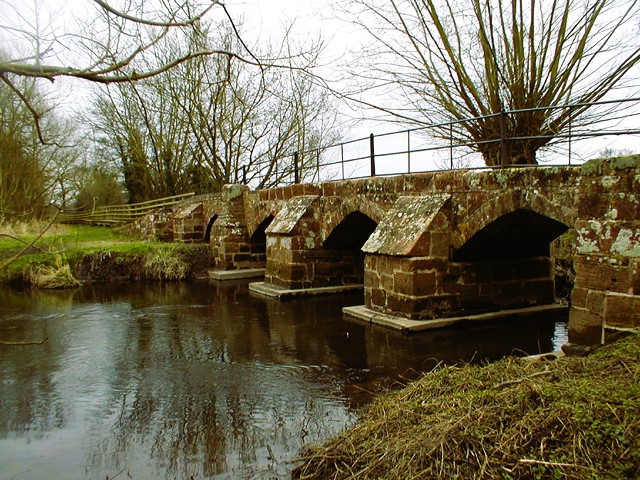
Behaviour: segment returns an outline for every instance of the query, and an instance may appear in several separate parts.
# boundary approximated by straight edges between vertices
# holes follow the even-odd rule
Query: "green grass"
[[[180,279],[184,274],[184,266],[176,264],[175,255],[192,247],[188,245],[134,240],[108,227],[100,227],[80,225],[56,227],[52,233],[47,232],[26,252],[12,260],[15,255],[31,242],[38,237],[37,229],[16,236],[6,227],[0,230],[0,282],[23,281],[28,277],[27,273],[33,270],[34,266],[55,267],[62,254],[70,265],[79,264],[85,256],[98,252],[108,252],[121,254],[128,257],[141,257],[150,270],[150,278],[165,279]],[[172,260],[173,264],[167,264],[167,259]],[[164,258],[164,264],[160,263]]]

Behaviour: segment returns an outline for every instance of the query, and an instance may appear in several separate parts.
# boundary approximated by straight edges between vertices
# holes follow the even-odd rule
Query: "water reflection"
[[[123,471],[136,478],[287,478],[290,464],[304,442],[321,442],[355,420],[354,408],[371,399],[369,392],[403,374],[427,370],[440,361],[494,358],[517,351],[536,353],[553,349],[554,319],[439,331],[411,337],[342,320],[341,306],[363,303],[359,294],[281,302],[250,295],[246,285],[192,284],[98,286],[63,292],[0,292],[0,340],[9,341],[49,340],[41,345],[18,346],[0,345],[0,478],[106,478]]]

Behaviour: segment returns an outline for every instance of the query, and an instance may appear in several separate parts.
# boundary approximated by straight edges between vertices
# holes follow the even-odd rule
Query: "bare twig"
[[[5,345],[19,346],[30,345],[39,345],[43,344],[48,341],[48,337],[46,337],[42,340],[36,341],[4,341],[0,340],[0,344]]]
[[[550,374],[554,372],[547,370],[543,370],[545,371],[536,372],[526,376],[520,379],[506,381],[492,386],[493,389],[497,389],[506,386],[511,385],[518,384],[528,379]]]
[[[27,245],[21,250],[12,257],[0,265],[0,272],[6,268],[18,258],[24,254],[29,248],[33,247],[38,240],[47,232],[56,221],[59,213],[59,210],[53,217],[50,222],[39,234],[34,240]]]

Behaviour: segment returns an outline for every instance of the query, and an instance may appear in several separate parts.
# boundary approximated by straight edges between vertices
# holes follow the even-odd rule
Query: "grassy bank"
[[[56,288],[77,285],[77,282],[141,280],[181,280],[205,273],[211,259],[208,246],[203,244],[197,245],[142,241],[134,240],[110,228],[81,225],[56,225],[39,237],[46,225],[34,224],[30,226],[21,225],[0,227],[0,282],[21,283],[43,288]]]
[[[470,366],[439,368],[401,390],[381,396],[356,425],[323,446],[312,448],[292,475],[298,479],[570,479],[611,479],[640,478],[640,334],[635,334],[612,345],[604,347],[587,357],[569,357],[550,362],[510,358],[482,367]]]

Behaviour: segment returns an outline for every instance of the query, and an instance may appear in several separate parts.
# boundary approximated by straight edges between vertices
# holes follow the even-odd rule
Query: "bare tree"
[[[48,144],[41,143],[30,111],[6,84],[0,83],[0,219],[22,217],[40,217],[51,202],[60,205],[66,202],[71,188],[68,177],[69,170],[74,167],[78,152],[77,148],[61,145],[78,143],[72,125],[57,116],[46,99],[39,90],[34,80],[30,78],[19,78],[16,83],[23,95],[33,107],[43,112],[38,129],[53,141]]]
[[[317,59],[319,45],[293,49],[286,39],[276,50],[261,45],[250,48],[262,58],[280,58],[278,67],[268,63],[257,66],[239,60],[233,56],[212,56],[198,58],[144,81],[104,86],[89,120],[103,135],[102,142],[109,147],[110,155],[121,163],[126,184],[132,200],[136,201],[195,190],[201,193],[219,190],[225,183],[245,183],[261,188],[276,185],[285,179],[293,179],[293,152],[307,150],[336,139],[335,110],[327,92],[306,79]],[[245,48],[238,40],[237,30],[201,22],[187,39],[194,49],[219,50],[234,52]],[[303,179],[316,167],[316,158],[302,157],[298,172]],[[162,65],[171,52],[163,52],[154,62]]]
[[[42,19],[45,9],[44,0],[33,0],[31,11],[27,14],[28,4],[10,4],[2,7],[6,14],[0,16],[0,30],[17,45],[12,56],[0,59],[0,81],[9,87],[24,103],[35,118],[37,128],[42,114],[30,101],[17,79],[23,77],[47,79],[52,82],[59,77],[71,77],[104,84],[127,83],[153,77],[195,58],[216,55],[239,58],[243,61],[256,64],[260,63],[247,49],[232,51],[204,49],[193,49],[191,44],[183,44],[186,48],[182,50],[171,49],[172,56],[165,58],[164,62],[149,68],[148,56],[157,57],[158,51],[167,51],[166,45],[173,42],[174,38],[196,29],[206,16],[218,13],[234,28],[234,24],[225,6],[218,0],[208,0],[184,2],[171,0],[148,1],[138,0],[127,0],[120,10],[106,0],[92,0],[93,11],[84,12],[76,27],[60,33],[51,26],[54,22],[51,18]],[[41,143],[47,143],[51,139],[46,139],[38,128]],[[26,53],[18,55],[19,48]]]
[[[347,7],[355,20],[373,39],[373,46],[364,53],[370,61],[356,75],[365,91],[387,99],[384,103],[360,98],[360,102],[384,112],[401,121],[425,126],[456,122],[446,126],[434,127],[434,134],[469,146],[483,155],[486,165],[509,164],[536,164],[536,151],[556,141],[570,128],[591,123],[600,114],[589,106],[623,84],[640,60],[640,45],[637,41],[637,21],[640,3],[634,0],[471,0],[467,3],[449,0],[354,0]],[[501,119],[502,111],[516,112]],[[388,100],[391,94],[397,102],[394,107]],[[560,105],[574,105],[555,109],[545,108]],[[510,140],[500,145],[501,136]]]

